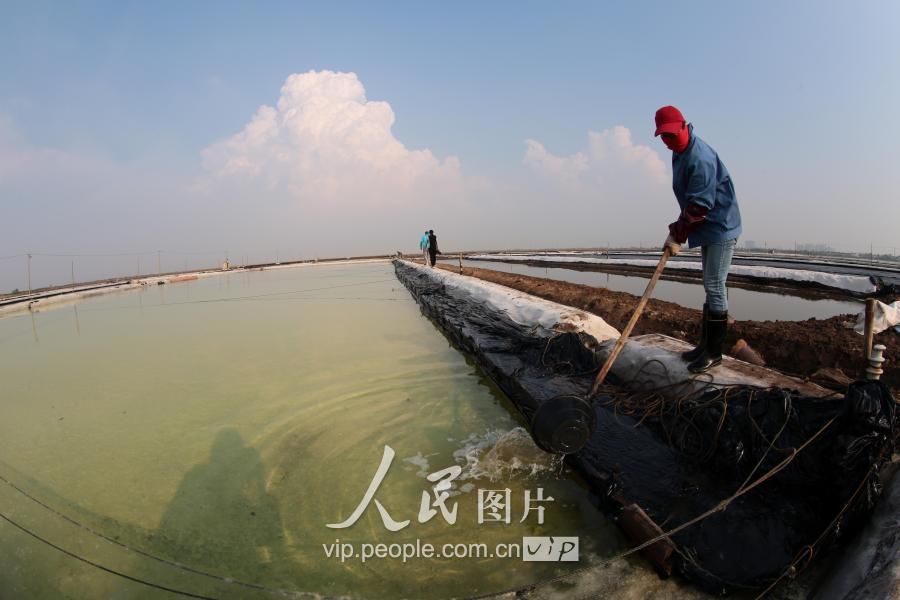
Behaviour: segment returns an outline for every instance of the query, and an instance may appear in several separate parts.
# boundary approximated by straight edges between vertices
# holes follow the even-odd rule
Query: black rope
[[[275,594],[286,595],[292,592],[270,588],[257,584],[242,581],[231,577],[225,577],[207,572],[167,559],[157,556],[108,536],[74,519],[52,507],[30,494],[0,474],[0,481],[2,481],[19,493],[55,515],[95,536],[120,547],[169,566],[188,572],[217,580],[224,583],[233,584]]]
[[[216,598],[192,593],[177,589],[164,586],[120,572],[80,556],[53,543],[12,520],[4,514],[0,512],[0,517],[18,529],[41,542],[69,556],[98,569],[117,576],[149,587],[187,597],[205,600],[216,600]]]

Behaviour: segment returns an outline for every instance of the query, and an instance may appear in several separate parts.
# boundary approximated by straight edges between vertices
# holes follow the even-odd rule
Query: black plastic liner
[[[789,390],[732,386],[666,402],[652,414],[630,414],[611,396],[597,396],[589,407],[591,415],[585,446],[565,459],[590,484],[596,504],[617,519],[629,535],[642,530],[635,541],[642,541],[696,518],[779,465],[813,436],[817,437],[763,483],[733,500],[726,508],[671,536],[670,551],[656,545],[647,554],[663,576],[675,571],[713,594],[741,588],[760,589],[778,579],[793,564],[799,569],[807,565],[810,547],[817,553],[829,543],[855,527],[870,512],[879,494],[877,467],[890,456],[898,431],[890,390],[881,382],[856,382],[844,397],[810,398]],[[534,418],[539,411],[554,413],[545,405],[585,399],[605,354],[593,338],[579,332],[559,332],[521,326],[464,291],[444,285],[420,269],[395,261],[395,273],[417,300],[423,313],[432,319],[458,348],[474,357],[481,370],[499,386],[528,421],[539,445],[547,447]]]

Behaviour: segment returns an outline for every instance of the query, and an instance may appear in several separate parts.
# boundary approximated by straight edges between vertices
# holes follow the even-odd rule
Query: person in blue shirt
[[[427,265],[429,258],[428,248],[429,244],[429,230],[426,229],[424,233],[420,239],[420,249],[423,254],[423,262]]]
[[[656,134],[672,152],[673,190],[681,211],[678,220],[669,225],[669,233],[664,244],[673,256],[680,252],[682,244],[688,243],[689,247],[701,246],[704,286],[706,295],[700,341],[694,349],[682,354],[691,372],[699,373],[721,363],[723,346],[727,332],[728,312],[726,281],[737,239],[741,232],[741,217],[732,180],[727,169],[713,149],[694,133],[693,125],[688,123],[680,111],[671,105],[659,109],[655,114]]]

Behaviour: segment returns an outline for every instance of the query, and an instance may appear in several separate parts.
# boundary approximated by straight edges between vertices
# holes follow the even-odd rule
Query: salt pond
[[[0,521],[0,597],[169,598],[180,592],[219,598],[277,597],[284,590],[300,597],[430,598],[465,597],[521,586],[581,568],[628,547],[616,528],[588,502],[588,493],[560,464],[536,451],[502,395],[427,321],[387,263],[333,265],[239,273],[99,297],[37,314],[0,319],[0,511],[7,518]],[[331,549],[337,540],[360,551],[362,544],[484,544],[491,552],[500,544],[519,544],[524,536],[579,536],[581,562],[545,563],[503,558],[338,559]],[[541,588],[540,597],[580,593],[625,592],[636,597],[697,596],[693,589],[662,581],[638,559],[615,562],[559,586]],[[457,504],[456,523],[451,525],[440,508],[420,523],[422,492],[435,500],[428,474],[453,466],[461,467],[445,506]],[[380,466],[387,445],[396,453],[375,496],[393,520],[410,523],[398,531],[388,531],[374,501],[350,528],[328,528],[351,517]],[[477,523],[478,490],[510,489],[511,523]],[[526,492],[534,497],[540,487],[547,498],[543,526],[532,510],[521,523]],[[37,540],[19,526],[85,560],[159,587],[153,587],[106,572]]]

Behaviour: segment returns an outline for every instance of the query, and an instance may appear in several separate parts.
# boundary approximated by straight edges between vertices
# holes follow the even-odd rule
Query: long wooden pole
[[[875,299],[870,298],[866,300],[865,310],[864,333],[865,337],[864,340],[864,366],[868,366],[869,358],[872,352],[874,336],[874,320],[876,303]]]
[[[635,310],[625,328],[622,332],[609,356],[598,374],[590,393],[588,397],[593,397],[602,383],[620,353],[646,305],[659,278],[664,269],[670,254],[670,249],[666,247],[652,276]]]

